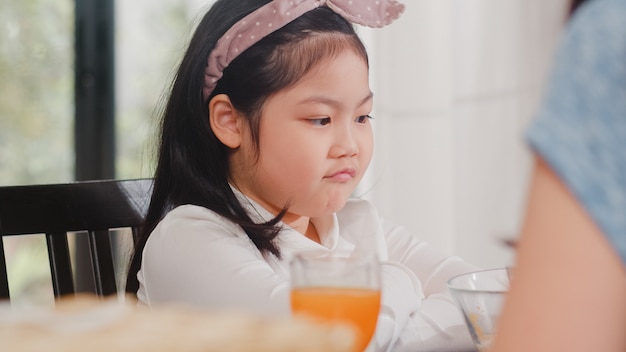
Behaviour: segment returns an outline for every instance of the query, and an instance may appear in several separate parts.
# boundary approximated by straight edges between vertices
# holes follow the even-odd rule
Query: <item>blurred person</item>
[[[498,327],[498,333],[490,352],[591,351],[626,351],[626,0],[588,0],[575,3],[556,56],[544,99],[527,133],[528,141],[537,158],[528,197],[526,217],[517,247],[516,266],[511,286]]]

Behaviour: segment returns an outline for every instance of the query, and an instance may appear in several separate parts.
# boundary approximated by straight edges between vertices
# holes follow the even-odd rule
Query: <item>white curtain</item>
[[[359,190],[360,194],[373,201],[388,221],[404,225],[416,235],[447,253],[459,255],[468,261],[485,268],[509,265],[513,260],[513,250],[503,247],[499,239],[513,237],[518,233],[524,209],[525,196],[531,164],[531,156],[524,143],[523,132],[537,105],[554,50],[565,20],[567,0],[403,0],[407,10],[398,21],[383,29],[361,31],[371,55],[372,88],[375,96],[375,156],[371,167]]]

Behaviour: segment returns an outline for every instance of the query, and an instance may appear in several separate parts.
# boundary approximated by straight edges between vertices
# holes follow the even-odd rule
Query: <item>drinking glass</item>
[[[291,281],[291,307],[294,314],[306,316],[323,323],[350,325],[355,333],[355,352],[362,352],[366,350],[374,334],[380,309],[380,265],[375,255],[344,255],[336,253],[305,252],[296,254],[290,263]]]
[[[511,274],[512,272],[510,268],[500,268],[467,273],[451,278],[448,282],[448,287],[452,295],[462,312],[467,326],[478,351],[484,351],[488,349],[496,333],[496,326],[510,283]]]

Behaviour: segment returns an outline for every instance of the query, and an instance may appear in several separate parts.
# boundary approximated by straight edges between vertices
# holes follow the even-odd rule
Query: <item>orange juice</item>
[[[291,292],[291,303],[292,311],[297,314],[305,314],[314,318],[318,318],[324,322],[349,324],[355,328],[356,336],[356,352],[363,352],[368,345],[374,333],[380,308],[380,291],[375,289],[334,287],[303,287],[301,288],[293,288]]]

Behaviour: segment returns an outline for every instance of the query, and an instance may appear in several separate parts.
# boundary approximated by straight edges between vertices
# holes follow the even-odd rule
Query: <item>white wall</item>
[[[371,54],[372,84],[375,96],[375,126],[376,150],[372,166],[360,190],[377,205],[382,215],[390,221],[404,225],[416,235],[448,253],[456,254],[477,265],[488,268],[513,264],[513,252],[499,243],[499,238],[515,236],[520,226],[524,208],[525,195],[532,159],[523,142],[523,129],[533,114],[560,30],[563,24],[567,5],[565,0],[404,0],[406,12],[397,22],[383,29],[362,31]]]

